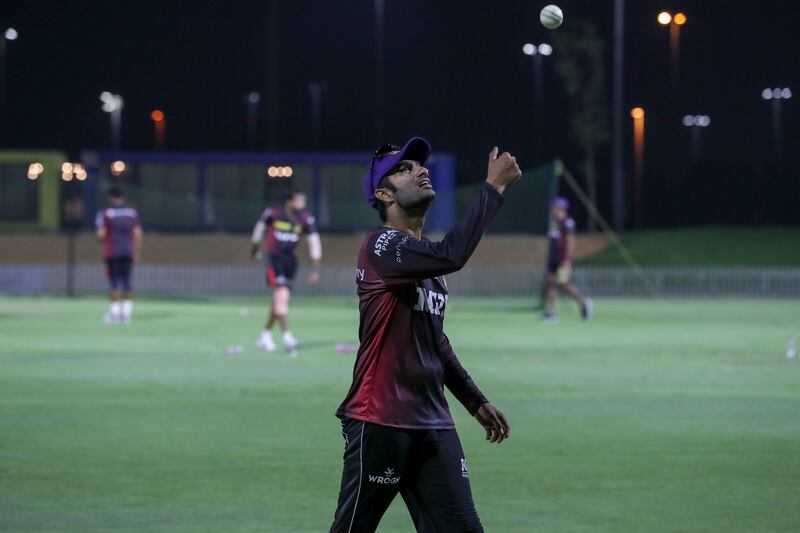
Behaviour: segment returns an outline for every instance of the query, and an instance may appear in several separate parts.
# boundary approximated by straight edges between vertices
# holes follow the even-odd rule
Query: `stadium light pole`
[[[669,26],[670,36],[670,66],[671,82],[674,87],[677,83],[679,71],[680,30],[682,26],[686,24],[687,20],[687,16],[683,13],[679,12],[674,15],[666,11],[662,11],[657,17],[657,22],[663,26]]]
[[[701,129],[710,126],[711,120],[708,115],[685,115],[682,119],[683,126],[690,128],[692,144],[692,159],[695,161],[699,160],[701,148]]]
[[[0,146],[5,140],[6,108],[6,53],[6,41],[15,41],[19,35],[15,28],[10,27],[5,30],[0,38]]]
[[[279,121],[280,117],[279,98],[279,83],[280,79],[279,72],[279,33],[281,26],[278,19],[279,15],[279,0],[267,0],[267,65],[266,117],[267,121],[267,149],[276,150],[279,140]]]
[[[323,82],[310,82],[308,85],[310,93],[310,108],[312,139],[313,148],[318,149],[320,148],[322,125],[322,96],[324,91],[327,90],[327,83]]]
[[[525,43],[522,50],[525,55],[531,57],[533,69],[534,114],[534,127],[536,134],[536,147],[542,146],[540,142],[543,125],[543,111],[544,107],[543,100],[543,58],[549,56],[553,53],[553,49],[551,45],[544,43],[537,45],[530,43]]]
[[[644,149],[645,127],[645,110],[640,107],[636,107],[631,110],[630,114],[633,120],[633,141],[634,163],[634,174],[635,222],[637,228],[643,227],[644,219]]]
[[[101,108],[104,112],[109,113],[111,125],[111,142],[112,150],[116,152],[120,150],[121,140],[121,114],[124,107],[124,100],[120,95],[112,93],[108,91],[103,91],[99,97],[102,104]]]
[[[373,89],[374,107],[375,105],[373,120],[373,143],[377,146],[382,142],[383,126],[383,103],[384,81],[384,9],[385,7],[384,0],[374,0],[374,84]]]
[[[623,162],[623,131],[624,59],[624,20],[625,0],[614,0],[613,45],[612,105],[612,144],[613,226],[618,232],[624,228],[625,220],[625,178]]]
[[[782,88],[766,88],[761,92],[762,99],[772,102],[772,148],[773,156],[777,157],[781,155],[782,149],[782,101],[791,99],[792,93],[791,88],[786,87]]]
[[[165,115],[163,111],[156,109],[151,112],[150,116],[154,124],[154,133],[156,150],[163,151],[165,142]]]
[[[243,97],[246,104],[247,114],[247,147],[251,150],[255,149],[257,132],[258,110],[258,106],[261,99],[260,94],[257,92],[253,91],[248,93]]]

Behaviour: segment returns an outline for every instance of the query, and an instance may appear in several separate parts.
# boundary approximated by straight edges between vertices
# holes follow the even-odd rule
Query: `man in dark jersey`
[[[364,185],[367,201],[378,210],[385,227],[368,232],[359,253],[355,279],[360,302],[359,346],[351,387],[338,411],[345,443],[343,475],[332,532],[374,532],[384,512],[399,491],[419,532],[483,531],[471,495],[467,464],[444,394],[445,385],[485,429],[487,441],[500,443],[510,435],[506,417],[488,401],[458,360],[442,327],[449,295],[444,276],[462,268],[475,249],[484,231],[503,201],[502,192],[522,175],[513,157],[494,148],[489,156],[488,175],[472,208],[438,243],[422,238],[425,213],[436,194],[425,165],[431,150],[426,140],[415,136],[401,148],[390,144],[377,151],[370,164]]]
[[[95,221],[97,238],[102,242],[107,277],[110,287],[110,308],[103,318],[105,323],[130,323],[133,309],[133,294],[131,284],[132,265],[138,262],[142,243],[142,231],[138,212],[133,208],[128,206],[122,193],[118,188],[111,188],[108,193],[108,207],[98,212]]]
[[[297,268],[296,248],[302,235],[307,235],[310,256],[313,264],[313,270],[309,277],[309,282],[314,285],[320,280],[318,271],[322,253],[320,236],[317,231],[314,216],[305,211],[306,205],[306,195],[301,192],[292,192],[287,195],[284,207],[268,208],[262,213],[253,230],[251,254],[256,259],[261,258],[261,246],[267,252],[266,265],[266,283],[272,290],[272,305],[266,325],[257,342],[257,346],[267,351],[276,351],[271,331],[273,326],[277,321],[282,332],[282,338],[285,347],[293,357],[297,355],[297,340],[288,328],[287,320],[290,291]]]
[[[593,309],[592,300],[583,296],[575,285],[571,283],[572,261],[575,245],[575,221],[568,215],[569,201],[563,197],[557,197],[551,201],[550,206],[551,211],[550,226],[548,233],[549,243],[547,285],[547,306],[541,321],[552,323],[559,322],[555,309],[557,288],[567,294],[577,302],[581,309],[581,315],[584,320],[590,320]]]

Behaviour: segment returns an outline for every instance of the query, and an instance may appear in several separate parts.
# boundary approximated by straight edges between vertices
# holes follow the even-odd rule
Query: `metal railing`
[[[659,296],[683,296],[800,297],[800,268],[741,267],[737,268],[649,268],[645,270]],[[264,287],[264,268],[257,266],[181,265],[144,265],[135,267],[134,288],[138,293],[158,295],[219,295],[256,294]],[[449,290],[455,294],[486,296],[533,296],[539,294],[544,274],[541,269],[516,267],[467,267],[463,271],[447,276]],[[63,294],[67,288],[68,270],[64,265],[33,264],[0,264],[0,293],[15,294]],[[574,274],[574,281],[586,294],[600,296],[641,297],[649,296],[649,290],[631,269],[616,267],[577,267]],[[296,293],[304,294],[351,295],[355,293],[355,267],[329,266],[321,268],[321,284],[312,288],[306,283],[306,274],[301,268],[295,284]],[[98,265],[77,265],[74,272],[75,291],[79,294],[97,294],[106,290],[103,266]]]

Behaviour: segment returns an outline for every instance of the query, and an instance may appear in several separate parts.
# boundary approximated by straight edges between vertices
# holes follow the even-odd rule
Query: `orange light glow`
[[[659,13],[659,14],[657,18],[658,22],[663,25],[669,25],[672,20],[672,16],[667,11]]]
[[[675,24],[679,26],[683,25],[687,22],[687,18],[685,14],[681,13],[676,13],[673,19],[673,20]]]
[[[631,117],[637,120],[643,119],[645,114],[644,109],[640,107],[636,107],[631,110]]]
[[[163,111],[157,109],[157,110],[152,111],[150,116],[153,121],[159,123],[159,122],[163,122],[165,118]]]

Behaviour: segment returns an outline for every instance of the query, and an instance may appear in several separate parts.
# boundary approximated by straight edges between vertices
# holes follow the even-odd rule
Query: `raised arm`
[[[373,234],[370,243],[370,259],[373,267],[386,283],[392,284],[444,275],[461,269],[475,250],[486,228],[503,202],[502,194],[506,187],[518,180],[521,174],[514,157],[506,152],[499,156],[496,146],[490,154],[486,181],[482,188],[479,196],[468,211],[444,237],[441,242],[433,242],[423,239],[417,239],[399,230],[389,229]]]
[[[376,232],[370,239],[370,259],[374,270],[389,284],[406,282],[410,280],[425,279],[450,273],[461,269],[474,251],[491,219],[502,204],[503,198],[496,190],[486,183],[482,189],[479,197],[470,209],[440,242],[433,242],[423,239],[419,240],[402,231],[391,229]]]

